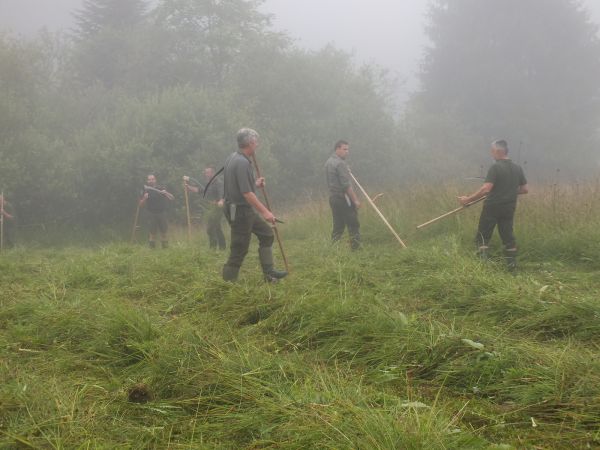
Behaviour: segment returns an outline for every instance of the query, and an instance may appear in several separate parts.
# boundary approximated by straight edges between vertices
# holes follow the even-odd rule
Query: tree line
[[[54,223],[91,228],[127,223],[145,175],[154,171],[161,182],[177,191],[183,174],[197,176],[205,164],[219,165],[235,147],[235,131],[243,125],[259,130],[263,142],[259,157],[274,197],[283,204],[307,198],[324,190],[322,166],[337,139],[344,138],[351,142],[351,165],[366,185],[395,186],[423,180],[469,176],[488,160],[487,145],[493,138],[506,137],[516,147],[522,141],[523,159],[540,171],[557,169],[590,175],[597,166],[600,60],[597,31],[577,2],[558,0],[505,1],[480,0],[434,1],[431,5],[429,22],[430,45],[421,64],[420,87],[400,115],[394,113],[393,84],[383,68],[357,65],[351,56],[329,45],[318,51],[299,49],[288,35],[274,31],[258,0],[86,0],[75,14],[75,29],[55,34],[43,32],[34,39],[0,35],[0,184],[18,210],[21,224]]]

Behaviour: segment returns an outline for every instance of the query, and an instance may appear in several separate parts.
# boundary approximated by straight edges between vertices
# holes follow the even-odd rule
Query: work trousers
[[[351,248],[356,249],[360,247],[360,227],[357,210],[354,204],[348,201],[344,195],[332,195],[329,199],[329,203],[331,208],[333,220],[332,241],[335,242],[340,240],[347,226],[351,242]]]
[[[209,244],[210,248],[218,248],[222,250],[226,247],[225,237],[222,228],[222,220],[223,216],[222,209],[216,205],[212,205],[207,209],[206,224],[206,229],[209,240]]]
[[[228,203],[225,206],[225,216],[230,224],[231,230],[230,255],[223,269],[224,278],[229,279],[233,279],[237,278],[237,274],[248,252],[252,234],[256,235],[259,241],[259,256],[263,272],[266,273],[273,269],[272,247],[274,240],[274,233],[272,229],[250,206],[238,205],[237,206],[233,220],[230,216],[230,209]]]
[[[149,233],[153,235],[160,231],[161,234],[166,234],[168,229],[168,223],[167,219],[166,212],[156,212],[148,211],[148,221]]]
[[[475,239],[476,243],[479,247],[488,245],[491,239],[494,230],[497,224],[501,239],[506,249],[511,249],[516,247],[516,242],[513,231],[513,224],[516,207],[516,203],[509,203],[498,205],[488,205],[484,204],[480,217],[477,234]]]

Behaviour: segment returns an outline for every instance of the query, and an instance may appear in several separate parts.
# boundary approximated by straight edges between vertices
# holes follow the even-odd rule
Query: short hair
[[[345,145],[349,145],[349,143],[345,140],[339,140],[335,143],[334,150],[336,150],[342,146]]]
[[[508,145],[506,140],[496,140],[492,142],[492,147],[496,148],[494,149],[499,149],[503,150],[507,155],[509,150],[508,147]]]
[[[247,147],[251,142],[259,139],[259,134],[254,130],[250,128],[241,128],[237,133],[237,142],[240,149]]]

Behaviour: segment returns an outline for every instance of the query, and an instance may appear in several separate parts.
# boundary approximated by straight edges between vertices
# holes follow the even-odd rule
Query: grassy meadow
[[[600,448],[600,184],[585,185],[534,187],[531,194],[520,199],[515,229],[520,246],[519,271],[512,275],[505,270],[498,236],[493,237],[494,258],[485,264],[476,259],[473,241],[480,205],[417,232],[415,226],[455,207],[458,188],[421,188],[385,195],[377,204],[410,248],[403,250],[366,204],[360,213],[365,248],[351,253],[346,242],[334,246],[329,242],[330,214],[324,201],[284,214],[280,228],[293,272],[282,284],[263,284],[254,241],[237,284],[223,283],[219,273],[226,254],[208,250],[202,229],[190,245],[182,232],[165,251],[125,243],[53,249],[19,247],[0,254],[0,448],[273,449],[535,449]]]

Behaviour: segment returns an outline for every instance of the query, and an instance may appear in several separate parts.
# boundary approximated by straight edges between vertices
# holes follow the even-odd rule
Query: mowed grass
[[[268,286],[261,281],[254,242],[237,285],[225,283],[219,277],[225,254],[208,250],[201,229],[191,244],[176,237],[167,251],[116,243],[96,248],[30,249],[22,247],[0,255],[0,448],[295,448],[299,449],[590,448],[600,447],[600,229],[600,192],[595,185],[541,188],[521,200],[516,226],[521,252],[518,274],[505,271],[496,235],[494,260],[484,264],[476,259],[472,242],[479,206],[418,232],[414,226],[455,207],[456,188],[448,188],[442,193],[420,189],[385,196],[377,203],[410,247],[404,251],[366,205],[361,215],[365,249],[350,253],[347,243],[329,244],[330,213],[324,201],[285,215],[286,224],[280,226],[293,272],[283,283]]]

